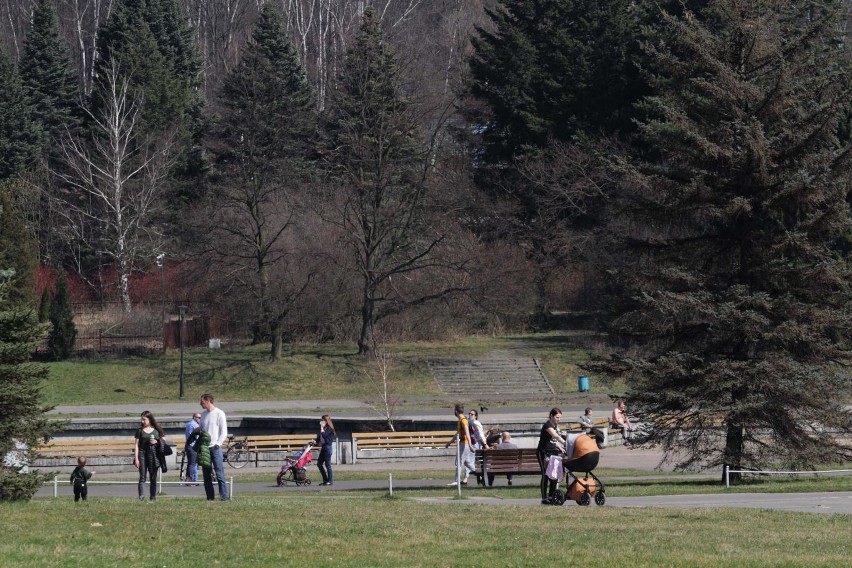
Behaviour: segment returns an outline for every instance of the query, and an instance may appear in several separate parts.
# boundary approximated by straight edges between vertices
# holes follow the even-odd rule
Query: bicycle
[[[235,439],[234,436],[228,436],[227,441],[227,447],[223,449],[223,461],[227,463],[232,467],[238,469],[243,467],[251,461],[251,453],[249,449],[247,437],[240,439]]]

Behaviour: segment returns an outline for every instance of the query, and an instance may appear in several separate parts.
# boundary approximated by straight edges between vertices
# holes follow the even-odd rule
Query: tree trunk
[[[742,470],[742,456],[744,447],[743,429],[741,425],[733,423],[729,423],[727,427],[724,455],[724,463],[729,469]],[[740,473],[730,473],[728,481],[732,484],[739,484],[742,477]]]
[[[280,361],[282,357],[283,345],[282,319],[277,319],[271,327],[271,360],[275,362]]]
[[[374,301],[368,292],[365,290],[363,298],[362,309],[362,325],[358,342],[358,351],[359,355],[369,355],[372,351],[371,347],[373,340],[373,319]]]
[[[120,297],[124,311],[129,314],[132,310],[132,306],[129,289],[129,280],[131,267],[127,255],[124,238],[120,236],[118,240],[118,260],[119,267],[118,284]]]

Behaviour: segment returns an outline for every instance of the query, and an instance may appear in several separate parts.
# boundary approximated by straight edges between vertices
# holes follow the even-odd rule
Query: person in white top
[[[221,448],[228,436],[226,417],[225,413],[214,405],[214,398],[212,394],[206,393],[201,396],[200,404],[205,411],[201,413],[200,427],[210,435],[210,447],[211,465],[202,469],[205,491],[208,500],[215,500],[215,495],[212,480],[212,473],[215,469],[220,498],[223,502],[229,500],[229,494],[224,471],[223,455]]]

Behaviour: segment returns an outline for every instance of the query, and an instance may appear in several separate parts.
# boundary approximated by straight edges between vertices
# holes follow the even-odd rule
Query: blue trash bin
[[[578,380],[578,388],[579,392],[589,392],[590,388],[589,378],[586,376],[580,376]]]

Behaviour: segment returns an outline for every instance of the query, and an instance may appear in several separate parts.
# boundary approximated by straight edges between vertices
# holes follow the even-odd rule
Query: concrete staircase
[[[448,394],[467,400],[522,399],[533,398],[549,398],[555,394],[535,358],[507,356],[473,360],[445,359],[427,361],[430,371],[441,389]]]

